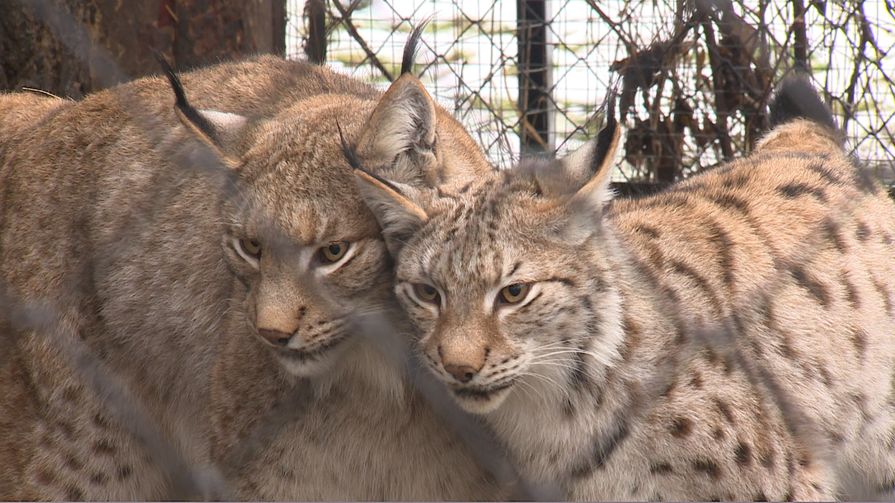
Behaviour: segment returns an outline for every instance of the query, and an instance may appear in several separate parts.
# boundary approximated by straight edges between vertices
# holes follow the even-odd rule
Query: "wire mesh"
[[[589,119],[611,85],[614,74],[624,74],[621,91],[634,89],[627,115],[629,129],[667,137],[652,143],[629,133],[625,166],[619,176],[658,179],[661,164],[671,158],[678,177],[715,164],[727,156],[726,148],[737,156],[751,147],[750,126],[758,129],[765,116],[745,113],[763,106],[771,85],[793,65],[785,64],[797,34],[785,5],[762,4],[755,12],[737,4],[724,12],[692,6],[643,3],[632,5],[567,1],[549,4],[549,34],[552,64],[551,105],[554,121],[551,142],[560,153],[573,148],[595,128]],[[383,85],[398,73],[401,49],[413,21],[433,15],[427,38],[429,52],[420,68],[438,99],[457,113],[500,165],[507,165],[521,152],[519,129],[524,127],[523,110],[519,110],[519,87],[514,70],[518,53],[514,4],[499,2],[393,2],[327,5],[328,61],[334,66]],[[806,25],[819,26],[824,36],[815,40],[813,28],[805,31],[811,44],[803,48],[817,82],[823,85],[857,153],[880,173],[892,166],[893,88],[887,73],[892,34],[885,20],[893,17],[891,4],[871,3],[818,6],[813,2],[805,15]],[[189,443],[189,439],[172,442],[143,415],[141,404],[78,338],[64,331],[57,313],[41,306],[24,306],[3,294],[0,298],[4,313],[18,330],[36,330],[59,345],[77,374],[111,409],[116,420],[128,426],[127,431],[153,448],[147,455],[154,464],[163,466],[172,486],[172,499],[224,497],[230,492],[216,470],[191,465],[172,444]],[[715,25],[722,37],[732,37],[746,26],[760,26],[757,33],[740,34],[737,43],[706,44],[693,34],[699,23]],[[291,2],[289,52],[293,56],[299,55],[305,9]],[[744,102],[726,107],[728,145],[717,135],[719,86],[728,101],[736,89]],[[723,326],[696,341],[694,350],[726,344],[732,331]],[[769,380],[746,359],[734,354],[753,382]],[[238,448],[237,465],[261,443],[251,437]],[[741,65],[734,64],[744,44],[755,39],[758,46]],[[644,78],[645,59],[659,53],[660,69]],[[365,320],[373,338],[396,331]],[[1,333],[0,347],[7,349],[15,342],[9,332]],[[190,156],[189,168],[216,170],[218,164],[201,165]],[[293,418],[270,416],[271,429]],[[149,132],[157,117],[140,116]],[[159,192],[158,205],[166,204],[172,195]],[[639,70],[644,81],[638,84],[636,73],[625,73],[625,68]],[[767,50],[768,65],[754,63]],[[10,354],[0,350],[0,370]],[[764,82],[759,68],[773,69]],[[822,248],[810,244],[806,257]],[[772,291],[775,285],[762,285],[758,292]],[[439,18],[444,11],[455,15],[447,21]],[[715,56],[717,71],[710,67]],[[432,5],[444,9],[433,13]],[[786,403],[786,397],[772,397]]]
[[[845,130],[850,148],[877,176],[891,182],[895,160],[895,85],[889,68],[895,68],[895,10],[889,0],[840,3],[832,2],[744,1],[706,3],[680,0],[546,1],[546,43],[549,49],[550,145],[553,152],[561,155],[577,146],[594,132],[593,114],[617,76],[621,78],[622,105],[627,127],[623,162],[616,174],[616,180],[672,181],[749,152],[760,132],[767,126],[765,108],[775,85],[796,68],[807,68]],[[401,48],[413,23],[430,17],[419,59],[426,86],[479,140],[495,164],[506,167],[519,157],[526,110],[520,105],[517,1],[418,0],[401,2],[387,0],[339,1],[326,1],[326,62],[352,75],[383,84],[398,70]],[[308,44],[322,41],[309,39],[303,0],[288,0],[287,56],[302,57]]]

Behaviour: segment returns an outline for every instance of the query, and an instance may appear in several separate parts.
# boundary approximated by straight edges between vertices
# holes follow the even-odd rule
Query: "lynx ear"
[[[241,141],[248,124],[248,119],[240,115],[225,112],[198,110],[189,103],[179,78],[164,58],[157,56],[168,79],[176,98],[175,111],[180,121],[198,138],[214,150],[217,155],[231,168],[238,166],[239,161]]]
[[[375,175],[355,168],[354,173],[358,188],[368,207],[372,211],[380,225],[387,246],[392,256],[396,256],[403,245],[428,219],[426,212],[413,199],[416,189],[406,185],[390,182]]]
[[[420,197],[417,189],[403,184],[392,182],[368,172],[362,168],[353,148],[348,145],[339,126],[339,132],[343,153],[354,173],[357,186],[366,204],[378,221],[390,253],[395,257],[408,238],[428,220],[428,215],[416,201]]]
[[[563,160],[563,165],[570,178],[583,181],[583,185],[578,189],[573,198],[575,203],[586,203],[595,209],[599,210],[613,197],[609,187],[615,154],[618,147],[620,136],[620,129],[614,115],[614,101],[610,100],[605,119],[605,123],[596,138]]]
[[[408,73],[403,75],[393,83],[377,104],[357,144],[358,151],[363,153],[364,158],[374,159],[394,166],[395,173],[390,173],[391,178],[409,182],[420,178],[429,167],[435,164],[436,112],[434,101],[417,78]]]
[[[600,216],[605,205],[612,197],[612,192],[609,186],[613,162],[620,138],[620,129],[614,115],[614,110],[610,100],[604,125],[597,137],[562,161],[563,170],[568,180],[572,180],[577,189],[567,202],[568,220],[561,228],[562,238],[568,242],[581,243],[600,230]]]

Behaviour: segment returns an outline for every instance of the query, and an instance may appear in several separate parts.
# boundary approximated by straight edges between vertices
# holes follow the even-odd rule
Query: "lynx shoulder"
[[[265,408],[243,408],[273,384],[326,381],[327,389],[342,390],[371,375],[384,381],[378,388],[403,391],[376,394],[329,415],[350,418],[356,408],[395,413],[389,422],[394,429],[419,410],[398,374],[378,371],[381,361],[358,339],[350,313],[382,310],[392,297],[388,285],[391,273],[376,221],[360,200],[341,150],[340,135],[361,146],[361,157],[388,175],[416,186],[456,183],[490,170],[479,149],[451,116],[435,104],[415,77],[404,74],[383,94],[367,85],[312,65],[264,57],[244,62],[228,63],[169,78],[176,91],[176,107],[167,78],[144,78],[38,114],[32,99],[8,94],[0,127],[15,134],[0,136],[0,185],[4,187],[0,223],[0,264],[9,314],[7,337],[14,337],[16,367],[3,368],[3,396],[30,396],[38,405],[28,409],[0,408],[0,452],[15,454],[0,467],[0,496],[9,499],[182,499],[198,495],[171,493],[173,473],[157,460],[96,382],[92,370],[103,369],[124,387],[173,452],[199,467],[214,462],[212,444]],[[418,428],[430,430],[433,444],[411,446],[426,452],[434,445],[443,446],[445,459],[458,459],[456,475],[426,470],[423,462],[398,475],[372,451],[330,452],[320,463],[333,471],[306,485],[271,486],[284,499],[328,498],[367,499],[378,496],[360,483],[341,493],[343,479],[413,480],[416,498],[436,499],[446,483],[455,484],[460,498],[472,498],[490,482],[462,446],[430,413]],[[213,388],[212,373],[245,373],[259,364],[225,352],[242,349],[241,342],[267,366],[241,397],[227,396],[237,389]],[[309,403],[307,422],[327,424],[326,435],[378,435],[363,424],[326,422]],[[301,451],[308,437],[280,436],[275,444],[258,447],[259,456],[280,448]],[[348,474],[335,459],[350,460],[355,456],[370,463]],[[264,473],[280,474],[291,458],[257,467]],[[31,425],[15,439],[4,429],[10,424]],[[253,472],[234,474],[234,486],[248,488],[237,477],[253,478]],[[352,358],[358,351],[366,356],[359,367]],[[31,311],[51,313],[47,319],[35,319]],[[249,500],[263,493],[241,492]],[[222,413],[230,422],[211,417]]]
[[[771,110],[777,124],[752,154],[645,199],[609,202],[608,179],[618,132],[612,117],[595,142],[551,166],[523,166],[454,192],[441,194],[382,180],[359,170],[358,183],[396,253],[396,293],[418,330],[418,350],[464,408],[485,418],[531,480],[557,481],[573,499],[656,500],[810,500],[871,497],[878,491],[891,491],[895,472],[893,371],[895,363],[895,204],[844,152],[830,116],[810,86],[791,81],[783,86]]]

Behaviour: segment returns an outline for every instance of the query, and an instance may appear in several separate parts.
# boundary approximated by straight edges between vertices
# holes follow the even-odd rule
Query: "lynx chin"
[[[750,156],[697,176],[649,198],[613,201],[607,184],[619,135],[610,105],[604,128],[593,142],[561,161],[527,163],[448,192],[414,187],[367,172],[355,159],[358,186],[379,221],[396,261],[396,294],[417,329],[416,350],[464,408],[481,416],[497,434],[523,472],[532,480],[558,482],[568,498],[592,500],[824,500],[869,497],[892,488],[895,476],[895,398],[892,387],[895,356],[895,206],[878,184],[865,178],[856,163],[845,154],[832,117],[809,84],[796,78],[783,84],[770,108],[773,126]]]

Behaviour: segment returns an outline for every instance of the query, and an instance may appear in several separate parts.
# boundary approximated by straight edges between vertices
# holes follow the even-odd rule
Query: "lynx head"
[[[319,95],[299,101],[274,117],[256,121],[230,113],[195,109],[189,104],[175,74],[167,72],[177,98],[176,111],[183,124],[225,162],[229,170],[230,194],[221,201],[221,246],[230,271],[238,281],[246,299],[231,308],[231,315],[240,317],[244,327],[270,349],[288,372],[302,377],[322,374],[353,342],[354,322],[360,316],[383,309],[393,296],[391,292],[391,261],[376,221],[359,196],[350,169],[342,154],[340,134],[358,145],[358,154],[373,170],[412,186],[452,182],[490,169],[481,152],[458,124],[437,106],[416,77],[404,74],[379,99],[349,95]]]
[[[454,191],[421,189],[385,179],[359,169],[355,171],[362,194],[383,227],[383,233],[396,260],[396,294],[418,331],[416,346],[428,366],[449,386],[460,405],[472,412],[485,413],[494,410],[512,393],[538,392],[539,387],[573,382],[583,370],[582,358],[592,358],[605,365],[614,360],[621,337],[619,299],[612,286],[611,236],[601,223],[602,208],[610,196],[607,183],[618,138],[618,127],[611,117],[597,139],[565,159],[542,166],[521,166],[511,171],[494,173],[482,182]]]

